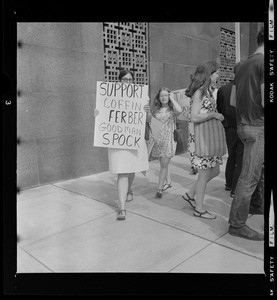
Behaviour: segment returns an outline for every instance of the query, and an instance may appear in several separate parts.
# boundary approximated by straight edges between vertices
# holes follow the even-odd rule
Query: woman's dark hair
[[[119,74],[118,76],[118,80],[121,81],[123,77],[127,75],[128,74],[130,74],[132,77],[134,81],[134,75],[131,71],[126,69],[122,69]]]
[[[197,90],[200,89],[201,93],[201,97],[202,96],[207,93],[209,89],[211,81],[210,78],[211,75],[218,70],[218,64],[214,61],[208,61],[198,66],[195,72],[191,77],[191,82],[189,88],[185,91],[186,96],[191,97],[192,97]]]
[[[171,92],[167,87],[164,87],[160,88],[156,95],[154,99],[152,112],[154,116],[158,110],[162,107],[162,104],[159,98],[160,97],[160,93],[163,91],[168,91],[166,92],[171,93]],[[169,100],[168,105],[170,110],[173,110],[173,105],[170,99]]]

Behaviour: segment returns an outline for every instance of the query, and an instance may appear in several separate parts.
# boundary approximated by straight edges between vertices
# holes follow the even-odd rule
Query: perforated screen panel
[[[220,82],[220,86],[224,85],[230,82],[234,78],[234,74],[233,69],[235,65],[236,61],[236,49],[235,32],[222,28],[220,28],[220,79],[219,77]]]
[[[135,23],[131,22],[127,23],[109,22],[104,22],[103,25],[104,53],[105,80],[110,81],[117,81],[119,72],[122,69],[128,69],[134,73],[136,84],[148,84],[148,27],[147,23]]]

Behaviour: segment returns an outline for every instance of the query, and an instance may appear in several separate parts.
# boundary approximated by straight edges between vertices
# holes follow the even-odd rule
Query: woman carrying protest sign
[[[119,203],[120,209],[117,216],[117,220],[126,220],[126,214],[125,203],[133,200],[132,184],[134,180],[136,172],[143,172],[149,169],[148,155],[147,148],[145,140],[143,140],[142,146],[139,150],[133,149],[126,149],[108,148],[109,168],[110,172],[117,174],[117,186],[119,198]],[[128,70],[121,70],[121,71],[118,77],[119,81],[123,83],[133,83],[134,79],[134,76],[132,72]],[[147,120],[151,117],[150,110],[149,101],[143,108],[146,113],[147,111]],[[95,109],[95,116],[98,115],[99,111]]]
[[[171,186],[170,178],[169,165],[171,159],[175,154],[176,150],[177,142],[174,141],[174,132],[176,120],[176,116],[182,112],[182,108],[174,98],[174,96],[167,87],[162,87],[158,92],[154,100],[153,107],[151,111],[153,117],[157,119],[161,122],[161,128],[159,134],[156,139],[151,154],[153,157],[157,157],[160,161],[159,181],[156,196],[158,197],[162,197],[163,191]]]

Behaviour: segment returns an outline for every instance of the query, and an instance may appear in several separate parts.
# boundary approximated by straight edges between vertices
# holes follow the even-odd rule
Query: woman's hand
[[[174,102],[175,101],[174,94],[171,92],[170,91],[169,98],[170,100]]]
[[[146,121],[149,122],[151,121],[152,117],[150,106],[150,101],[149,99],[146,105],[145,104],[143,108],[146,113]]]
[[[214,113],[214,118],[219,120],[222,121],[224,120],[224,116],[222,114],[218,113]]]
[[[149,113],[150,111],[150,109],[149,100],[146,105],[145,104],[143,108],[146,113]]]
[[[95,108],[94,111],[94,117],[95,117],[99,114],[99,110]]]

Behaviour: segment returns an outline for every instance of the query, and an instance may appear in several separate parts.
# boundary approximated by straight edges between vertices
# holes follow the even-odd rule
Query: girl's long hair
[[[160,93],[163,91],[168,91],[166,92],[171,93],[171,92],[167,87],[163,87],[161,88],[160,88],[156,95],[154,99],[152,110],[152,113],[155,117],[156,112],[162,107],[162,104],[159,98],[160,97]],[[168,105],[170,110],[173,110],[173,105],[170,99],[169,100]]]
[[[211,82],[210,76],[215,72],[218,70],[218,66],[216,62],[214,61],[208,61],[201,64],[199,65],[193,75],[191,75],[191,82],[189,88],[185,91],[186,96],[191,97],[192,97],[197,90],[200,89],[201,95],[201,96],[205,95],[208,90],[211,94],[210,88]]]

